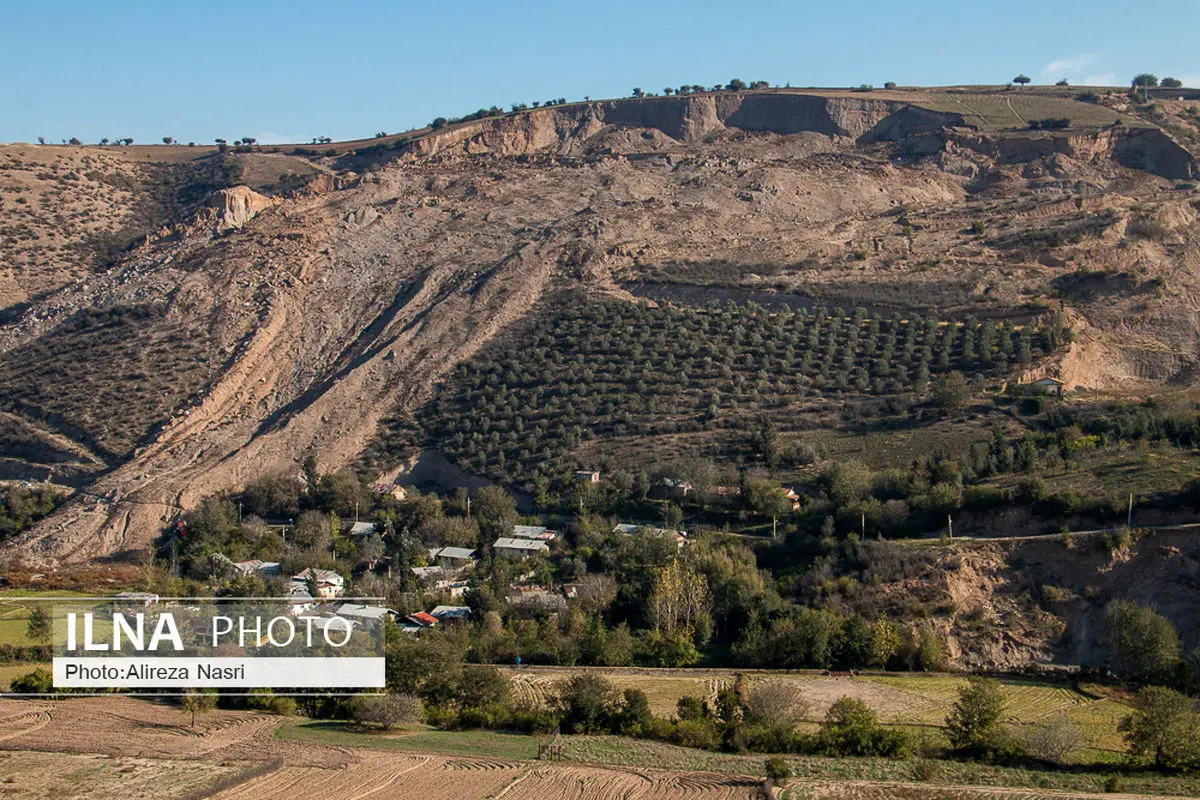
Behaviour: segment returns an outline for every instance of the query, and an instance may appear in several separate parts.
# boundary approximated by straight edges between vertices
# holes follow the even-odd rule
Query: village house
[[[269,562],[256,559],[240,562],[235,562],[233,566],[236,572],[242,575],[248,576],[252,576],[256,575],[264,579],[275,577],[281,575],[281,566],[279,562]]]
[[[544,612],[555,613],[566,612],[566,600],[561,594],[547,590],[540,586],[512,586],[504,601],[515,611],[532,614]]]
[[[407,496],[407,492],[405,488],[397,484],[384,481],[377,481],[371,485],[371,489],[377,494],[382,495],[389,495],[399,501],[404,501]]]
[[[431,552],[431,556],[437,565],[445,569],[455,569],[468,566],[475,562],[475,550],[466,548],[449,546],[435,549]]]
[[[523,559],[536,554],[545,554],[549,552],[549,546],[543,541],[522,538],[500,537],[493,543],[493,552],[498,556],[517,559]]]
[[[682,547],[687,541],[687,535],[686,531],[671,530],[650,526],[627,523],[622,523],[614,526],[613,533],[630,535],[638,533],[658,537],[667,537],[673,539],[678,547]]]
[[[690,482],[679,479],[664,477],[659,480],[655,485],[661,495],[671,498],[685,498],[694,490],[694,486]]]
[[[330,570],[309,568],[292,577],[292,585],[298,585],[308,591],[310,580],[315,583],[316,597],[320,599],[333,599],[344,595],[344,578],[335,572]]]
[[[131,592],[127,591],[116,594],[114,605],[129,608],[138,606],[147,607],[158,604],[160,599],[158,594],[142,592]]]
[[[422,629],[427,629],[437,624],[438,620],[430,614],[422,611],[407,616],[406,620],[418,626]]]
[[[285,599],[289,607],[289,614],[293,616],[298,616],[302,614],[306,614],[311,611],[316,607],[316,599],[309,593],[304,585],[293,583],[289,587]]]
[[[559,532],[547,529],[545,527],[536,525],[514,525],[510,534],[511,538],[517,539],[536,540],[546,542],[551,542],[557,540],[561,535]]]
[[[587,483],[598,483],[600,480],[600,473],[597,471],[588,471],[583,470],[574,472],[574,480]]]
[[[376,525],[372,522],[360,521],[350,524],[347,530],[348,535],[352,537],[360,537],[373,535],[377,532]]]
[[[1036,392],[1049,395],[1053,395],[1062,398],[1065,387],[1065,383],[1057,379],[1047,376],[1034,381],[1030,384]]]
[[[397,612],[386,607],[348,603],[342,605],[336,610],[337,615],[350,619],[368,628],[375,628],[387,619],[395,619],[399,616]]]
[[[469,619],[471,612],[470,607],[466,606],[438,605],[429,613],[433,617],[444,624],[444,623]]]

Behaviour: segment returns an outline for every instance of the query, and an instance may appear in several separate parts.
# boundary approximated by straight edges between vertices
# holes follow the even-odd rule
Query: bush
[[[50,694],[54,692],[53,679],[52,673],[42,668],[38,668],[10,681],[10,692],[22,694]]]
[[[612,729],[614,714],[617,710],[616,690],[610,682],[602,676],[591,674],[579,674],[561,684],[556,703],[565,733],[607,733]]]
[[[1123,790],[1123,781],[1122,776],[1116,773],[1112,773],[1106,777],[1104,784],[1104,791],[1107,793],[1121,793]]]
[[[396,725],[416,722],[422,718],[422,705],[420,700],[410,695],[396,694],[387,694],[378,696],[365,696],[357,698],[353,708],[354,721],[360,725],[377,725],[386,731]]]
[[[1072,754],[1086,745],[1086,741],[1076,725],[1063,715],[1058,715],[1043,723],[1032,727],[1025,732],[1024,745],[1029,754],[1041,760],[1062,763]]]
[[[907,754],[909,747],[908,738],[901,732],[880,727],[873,711],[864,702],[848,697],[843,697],[832,705],[826,715],[817,737],[817,744],[826,755],[835,757],[856,756],[864,757],[871,756],[901,757]]]
[[[1131,756],[1146,760],[1155,768],[1175,770],[1200,770],[1200,717],[1197,713],[1192,699],[1177,691],[1165,687],[1151,686],[1140,690],[1134,702],[1134,713],[1122,722],[1120,728],[1129,746]]]
[[[704,720],[681,720],[674,724],[674,730],[671,738],[672,742],[681,746],[702,749],[714,749],[716,742],[716,732],[714,724],[710,721]]]
[[[787,784],[792,775],[791,769],[785,758],[776,756],[766,760],[764,766],[764,771],[766,776],[773,784],[782,788],[787,786]]]

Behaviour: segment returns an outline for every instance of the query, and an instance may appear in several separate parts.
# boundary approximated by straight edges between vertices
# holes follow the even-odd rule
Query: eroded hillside
[[[1065,313],[1079,339],[1050,369],[1072,385],[1124,389],[1193,382],[1200,325],[1196,164],[1186,147],[1121,109],[1063,99],[933,95],[769,92],[578,104],[484,119],[349,153],[259,154],[260,190],[230,189],[165,225],[110,266],[88,270],[79,259],[33,262],[30,255],[9,255],[9,318],[0,330],[5,467],[9,477],[44,478],[49,470],[81,491],[62,511],[6,546],[9,552],[35,562],[77,561],[144,548],[182,508],[264,472],[288,468],[313,452],[326,469],[352,463],[381,433],[380,420],[412,419],[453,367],[564,288],[630,300],[629,287],[653,282],[667,293],[702,286],[739,287],[933,315]],[[105,184],[79,200],[81,221],[103,209],[113,228],[129,206],[119,190]],[[1021,111],[1076,118],[1066,130],[1029,131]],[[100,150],[53,148],[54,161],[110,158]],[[412,453],[383,449],[380,471],[391,471]],[[32,163],[27,149],[6,148],[7,162]],[[84,242],[91,229],[81,222],[71,235]]]

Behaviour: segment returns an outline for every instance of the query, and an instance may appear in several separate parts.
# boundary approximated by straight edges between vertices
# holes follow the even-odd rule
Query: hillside
[[[623,304],[643,298],[694,306],[708,300],[793,296],[827,308],[864,306],[885,317],[976,318],[1038,325],[1060,315],[1076,333],[1073,345],[986,375],[991,391],[1011,379],[1051,372],[1073,386],[1132,393],[1191,387],[1196,376],[1200,286],[1195,155],[1184,138],[1195,101],[1162,102],[1163,128],[1118,96],[1083,103],[1062,92],[999,92],[976,87],[961,91],[763,91],[567,104],[460,123],[349,147],[265,148],[242,154],[187,147],[129,148],[5,146],[3,320],[0,345],[5,477],[59,480],[81,492],[58,513],[5,547],[32,562],[76,562],[144,548],[180,510],[265,472],[293,467],[311,452],[327,470],[368,458],[377,473],[393,474],[430,440],[428,408],[456,365],[517,337],[534,315],[553,314],[576,296]],[[1069,119],[1064,129],[1030,130],[1029,120]]]

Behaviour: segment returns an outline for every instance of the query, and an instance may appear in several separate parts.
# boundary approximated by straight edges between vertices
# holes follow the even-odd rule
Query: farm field
[[[128,800],[157,800],[196,795],[222,780],[238,774],[242,768],[236,765],[101,755],[69,755],[41,752],[2,752],[0,756],[0,797],[19,797],[25,800],[59,800],[66,797],[75,800],[95,800],[118,797]]]
[[[49,671],[53,668],[50,662],[40,663],[25,662],[12,664],[0,665],[0,692],[8,691],[10,682],[14,679],[40,668]]]
[[[40,607],[53,617],[53,634],[52,644],[57,645],[64,643],[66,636],[65,626],[59,624],[65,617],[66,611],[60,608],[56,613],[54,601],[40,599],[47,596],[56,597],[88,596],[87,594],[75,592],[21,592],[0,596],[0,646],[6,645],[14,647],[43,644],[29,640],[27,633],[29,614],[36,607]],[[95,628],[98,636],[107,636],[111,630],[111,621],[97,617]],[[72,606],[71,611],[78,611],[80,606]]]
[[[965,679],[949,675],[861,675],[850,678],[835,678],[812,673],[784,673],[767,671],[599,669],[618,689],[637,688],[646,692],[652,711],[659,716],[674,716],[677,701],[683,696],[698,696],[713,700],[720,689],[732,686],[740,673],[751,687],[760,682],[782,682],[793,686],[798,703],[806,709],[804,719],[815,726],[834,702],[846,695],[867,703],[885,724],[928,729],[941,727]],[[1088,695],[1067,686],[1013,678],[1002,680],[1006,701],[1007,724],[1019,727],[1044,721],[1062,713],[1078,725],[1089,746],[1078,755],[1084,761],[1116,760],[1123,751],[1123,740],[1116,728],[1130,709],[1116,698]],[[538,704],[549,701],[558,683],[576,673],[568,668],[527,668],[507,670],[516,696],[524,702]]]

